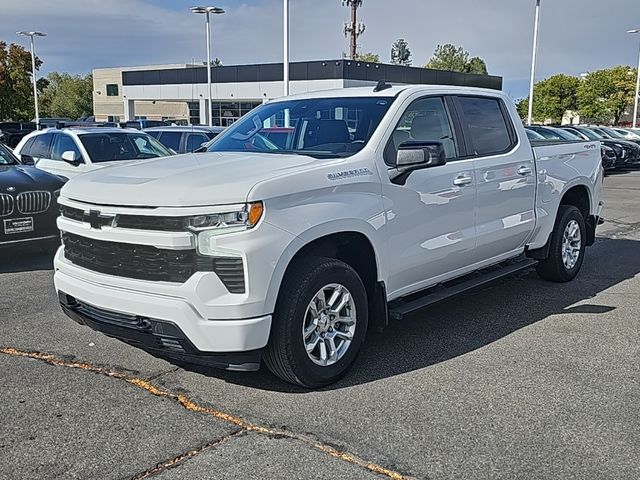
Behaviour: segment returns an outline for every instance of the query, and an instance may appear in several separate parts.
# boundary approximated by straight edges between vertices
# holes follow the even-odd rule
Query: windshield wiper
[[[307,150],[295,149],[290,150],[281,150],[273,151],[273,153],[288,154],[292,154],[308,156],[322,158],[338,158],[344,155],[347,152],[340,153],[325,151]]]

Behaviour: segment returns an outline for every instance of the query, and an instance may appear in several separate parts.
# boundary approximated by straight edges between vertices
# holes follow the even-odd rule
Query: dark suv
[[[60,177],[46,172],[35,167],[21,164],[7,147],[0,145],[0,248],[9,247],[32,242],[39,242],[45,245],[56,246],[59,240],[59,232],[56,225],[56,219],[58,215],[57,198],[64,183]]]

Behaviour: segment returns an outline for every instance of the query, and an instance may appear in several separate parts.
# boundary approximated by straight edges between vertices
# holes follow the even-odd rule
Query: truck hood
[[[96,170],[71,179],[62,190],[62,196],[84,202],[107,205],[168,207],[185,207],[241,203],[245,202],[249,191],[256,183],[294,171],[307,168],[319,160],[307,156],[238,152],[210,152],[206,153],[179,155]]]

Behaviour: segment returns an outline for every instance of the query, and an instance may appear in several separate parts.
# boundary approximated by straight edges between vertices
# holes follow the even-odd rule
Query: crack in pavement
[[[157,373],[157,374],[150,376],[145,379],[148,382],[154,381],[167,374],[174,373],[178,371],[180,367],[176,367],[171,369]]]
[[[325,454],[394,480],[410,480],[414,478],[366,460],[305,435],[286,430],[273,428],[252,423],[234,415],[203,406],[193,401],[183,394],[170,392],[156,387],[147,381],[130,375],[124,371],[103,367],[96,366],[86,362],[67,360],[54,355],[35,351],[25,351],[10,347],[2,347],[0,352],[10,356],[28,358],[42,361],[51,365],[82,370],[103,375],[124,381],[158,397],[174,400],[186,409],[192,412],[208,415],[215,418],[240,427],[236,433],[243,432],[254,432],[276,438],[287,438],[301,442]],[[201,450],[195,449],[193,454],[185,453],[183,459],[189,458],[210,447],[205,446]]]
[[[130,480],[142,480],[162,472],[168,469],[173,468],[181,464],[185,461],[209,449],[217,446],[232,438],[246,433],[246,430],[241,428],[232,432],[232,433],[216,439],[198,447],[166,460],[149,469],[135,475]]]

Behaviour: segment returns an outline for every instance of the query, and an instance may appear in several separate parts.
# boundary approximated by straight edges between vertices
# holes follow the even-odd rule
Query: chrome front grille
[[[0,216],[5,216],[9,215],[13,213],[14,207],[14,200],[12,196],[7,194],[0,194]]]
[[[51,200],[51,196],[50,192],[44,191],[32,191],[20,193],[16,198],[16,202],[18,210],[21,214],[35,214],[44,212],[49,208]]]

